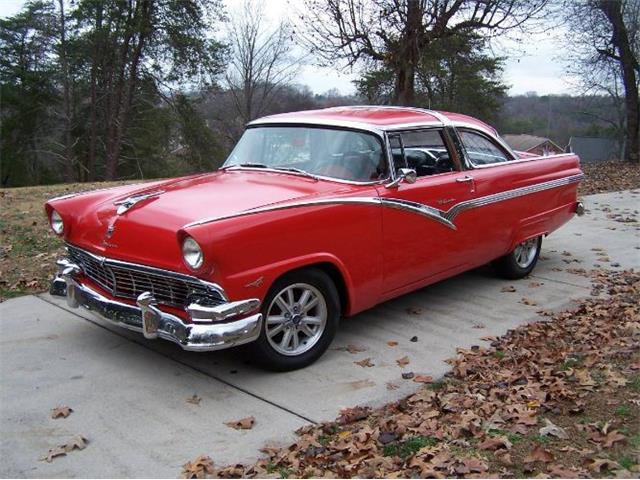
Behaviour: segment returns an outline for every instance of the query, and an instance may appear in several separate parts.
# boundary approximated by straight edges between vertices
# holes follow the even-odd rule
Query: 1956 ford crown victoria
[[[489,125],[465,115],[409,108],[354,106],[276,115],[253,121],[220,170],[176,179],[70,195],[48,201],[45,207],[53,230],[65,240],[69,256],[57,260],[59,269],[50,293],[65,296],[70,306],[84,308],[117,325],[177,343],[186,350],[210,351],[247,343],[264,367],[282,370],[300,368],[314,361],[327,349],[334,336],[341,316],[353,315],[386,300],[492,261],[498,273],[509,278],[525,277],[536,265],[542,239],[584,209],[576,196],[582,174],[577,157],[571,153],[538,158],[512,151]]]

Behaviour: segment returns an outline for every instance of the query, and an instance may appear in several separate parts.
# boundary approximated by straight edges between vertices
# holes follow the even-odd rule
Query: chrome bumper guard
[[[68,305],[73,308],[83,307],[98,317],[115,325],[139,332],[149,339],[161,338],[179,344],[184,350],[195,351],[209,351],[218,350],[248,343],[256,340],[259,336],[262,324],[262,316],[259,312],[243,318],[232,320],[236,317],[253,312],[259,307],[260,301],[256,299],[225,303],[212,307],[205,306],[194,303],[184,308],[194,323],[185,323],[181,318],[160,310],[154,297],[151,292],[145,292],[137,297],[137,307],[108,298],[89,287],[78,282],[75,278],[82,272],[80,267],[66,259],[57,260],[58,273],[51,284],[50,294],[66,297]]]

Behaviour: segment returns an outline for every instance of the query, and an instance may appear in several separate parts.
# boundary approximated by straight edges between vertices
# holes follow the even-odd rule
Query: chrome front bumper
[[[187,323],[177,316],[160,310],[154,297],[150,292],[145,292],[137,297],[137,307],[108,298],[97,291],[76,281],[81,271],[80,267],[62,258],[58,263],[59,271],[54,279],[50,289],[50,294],[66,297],[68,306],[75,308],[81,307],[112,324],[142,333],[148,339],[162,338],[180,345],[184,350],[195,351],[209,351],[218,350],[248,343],[256,340],[259,336],[262,324],[262,315],[257,313],[238,319],[235,318],[256,311],[260,304],[259,300],[253,299],[236,302],[229,302],[213,307],[192,304],[184,309],[195,323]]]

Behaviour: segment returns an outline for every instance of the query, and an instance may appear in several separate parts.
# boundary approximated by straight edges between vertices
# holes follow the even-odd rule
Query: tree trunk
[[[640,112],[639,95],[636,77],[636,69],[638,69],[638,61],[634,56],[631,48],[628,34],[622,13],[622,3],[617,0],[603,0],[600,4],[601,9],[611,24],[613,30],[612,43],[618,53],[618,60],[621,65],[625,95],[626,125],[625,160],[635,163],[640,163]]]
[[[100,48],[102,43],[102,21],[103,9],[102,2],[96,2],[96,15],[95,34],[92,47],[93,55],[91,68],[90,93],[90,134],[86,178],[90,181],[96,180],[96,151],[98,138],[97,113],[98,107],[97,82],[97,71],[99,60],[101,61],[102,57],[102,53]]]
[[[71,132],[72,126],[71,99],[71,92],[67,54],[66,29],[66,20],[64,6],[64,0],[59,0],[60,16],[60,46],[59,53],[63,76],[64,130],[64,135],[65,163],[64,167],[65,173],[65,180],[72,183],[75,179],[74,162],[74,158]]]
[[[393,102],[395,105],[408,106],[412,106],[414,102],[415,90],[415,67],[407,62],[402,62],[397,68],[395,74],[395,84]]]
[[[407,19],[403,34],[403,38],[400,42],[400,46],[396,52],[396,72],[395,85],[393,102],[398,105],[411,106],[414,104],[415,96],[415,77],[420,54],[421,39],[422,31],[422,19],[423,13],[420,0],[407,0]]]

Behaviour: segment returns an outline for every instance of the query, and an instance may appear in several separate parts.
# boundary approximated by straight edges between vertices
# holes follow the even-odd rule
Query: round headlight
[[[193,269],[197,269],[201,267],[204,261],[204,258],[202,250],[198,243],[191,237],[186,237],[182,244],[182,248],[183,258],[185,262],[189,267]]]
[[[64,229],[64,224],[62,219],[60,215],[56,210],[52,210],[52,212],[50,218],[50,223],[51,227],[56,234],[60,235],[63,233]]]

